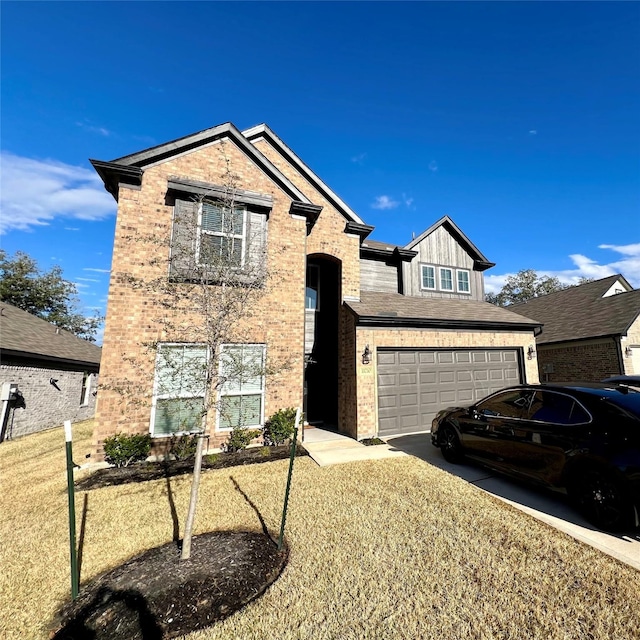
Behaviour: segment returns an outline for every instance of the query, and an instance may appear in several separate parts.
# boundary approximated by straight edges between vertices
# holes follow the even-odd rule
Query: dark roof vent
[[[398,315],[396,311],[381,311],[376,315],[384,317],[397,317],[397,315]]]

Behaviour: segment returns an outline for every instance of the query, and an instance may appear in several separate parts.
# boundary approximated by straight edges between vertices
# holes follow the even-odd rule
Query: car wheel
[[[445,424],[440,429],[438,435],[438,444],[441,450],[443,457],[449,462],[455,463],[460,461],[464,456],[462,448],[457,434],[455,430],[452,426]]]
[[[569,493],[578,508],[590,522],[603,529],[613,531],[618,530],[629,524],[629,517],[632,510],[631,505],[621,484],[611,473],[604,470],[590,470],[582,472],[574,478],[569,487]]]

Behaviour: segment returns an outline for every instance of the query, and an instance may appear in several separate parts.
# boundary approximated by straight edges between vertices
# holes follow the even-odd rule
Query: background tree
[[[486,301],[499,306],[507,306],[524,302],[537,297],[593,281],[594,278],[580,277],[575,285],[562,283],[557,277],[541,276],[533,269],[520,270],[516,275],[508,276],[502,289],[497,294],[489,293],[484,296]]]
[[[259,388],[265,376],[273,376],[288,367],[288,357],[265,359],[264,350],[255,347],[255,324],[252,319],[268,289],[267,282],[275,277],[274,268],[266,269],[266,210],[244,205],[237,199],[239,178],[233,172],[220,144],[225,168],[216,185],[200,183],[198,196],[179,195],[176,199],[170,236],[144,230],[136,231],[125,238],[135,255],[150,256],[131,273],[114,273],[116,281],[143,293],[149,320],[157,339],[141,343],[143,357],[122,355],[131,366],[130,377],[111,381],[108,386],[141,406],[151,406],[150,392],[141,394],[142,389],[156,389],[154,434],[191,433],[198,437],[190,501],[184,532],[181,558],[189,559],[200,480],[200,468],[207,424],[217,415],[225,426],[232,428],[231,439],[251,435],[246,425],[253,426],[260,422],[262,391],[253,396],[226,392],[240,388]],[[171,246],[168,278],[166,267],[168,246]],[[152,372],[149,363],[156,362]]]
[[[54,266],[48,271],[42,271],[35,260],[24,252],[17,251],[14,256],[9,256],[4,250],[0,250],[0,299],[89,341],[95,341],[96,332],[104,319],[98,315],[88,317],[79,312],[80,305],[75,284],[64,279],[61,266]]]

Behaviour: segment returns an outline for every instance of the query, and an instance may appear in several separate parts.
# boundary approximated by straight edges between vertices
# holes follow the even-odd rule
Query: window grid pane
[[[259,426],[261,422],[264,384],[264,347],[260,345],[225,345],[222,349],[220,361],[220,376],[224,379],[220,391],[219,428],[228,429],[240,426],[245,427]]]
[[[434,267],[423,265],[422,268],[422,284],[423,288],[428,289],[436,289],[435,278],[435,271]]]
[[[470,292],[469,272],[460,270],[457,273],[457,279],[458,291],[467,293]]]
[[[447,291],[453,290],[453,284],[452,271],[451,269],[441,268],[440,271],[440,279],[441,289]]]

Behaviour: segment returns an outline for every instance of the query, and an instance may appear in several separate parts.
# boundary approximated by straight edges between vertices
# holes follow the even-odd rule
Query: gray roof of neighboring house
[[[101,358],[101,348],[92,343],[78,337],[8,303],[0,300],[0,353],[5,356],[9,355],[35,358],[70,363],[98,366]]]
[[[509,306],[514,312],[529,317],[534,317],[544,324],[543,333],[536,339],[539,344],[553,343],[625,334],[633,322],[640,314],[640,289],[602,297],[620,278],[626,283],[622,276],[615,275],[609,277],[532,299],[527,302]]]
[[[359,325],[384,326],[408,326],[430,328],[441,328],[523,330],[531,331],[541,326],[539,322],[486,302],[454,299],[413,297],[395,293],[371,292],[361,291],[360,301],[349,301],[345,303],[357,316]]]

